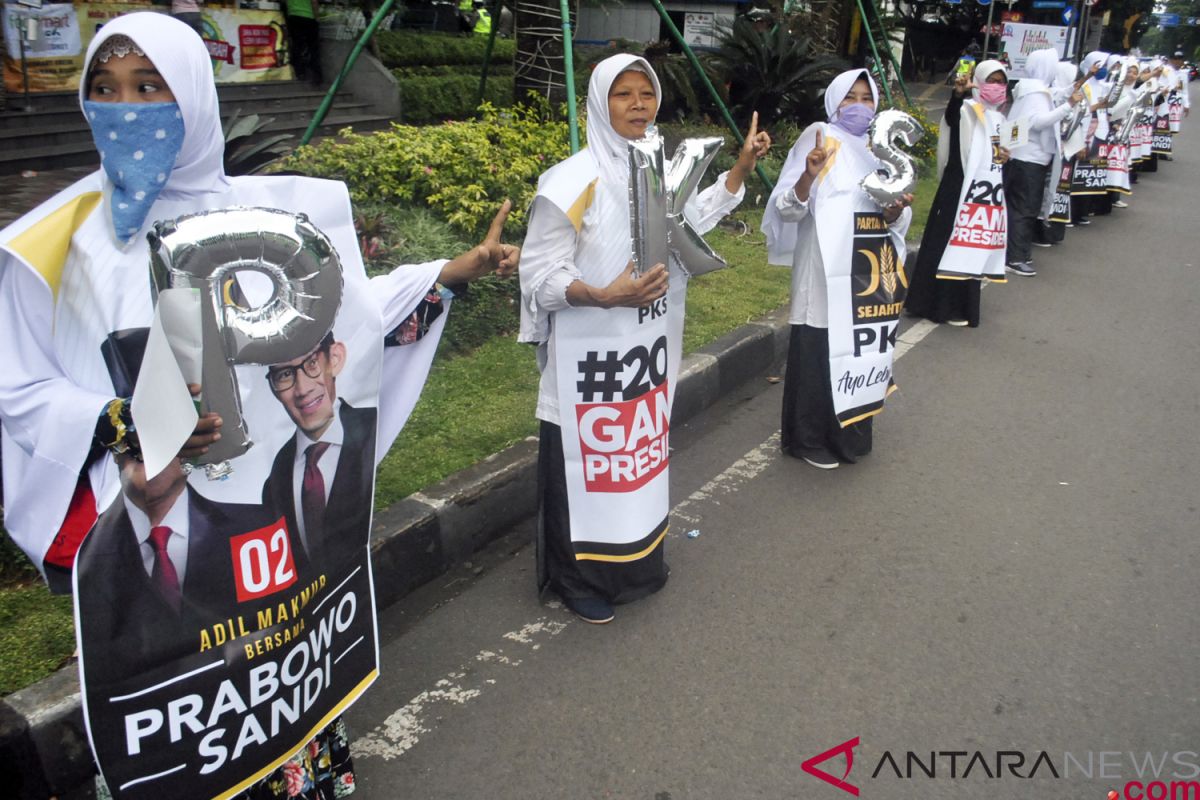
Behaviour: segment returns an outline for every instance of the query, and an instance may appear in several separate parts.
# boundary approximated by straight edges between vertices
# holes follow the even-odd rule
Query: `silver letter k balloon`
[[[636,275],[659,263],[667,264],[668,255],[673,255],[690,275],[696,276],[727,267],[725,260],[715,253],[684,215],[684,208],[688,198],[695,190],[707,167],[723,144],[721,137],[687,139],[680,143],[670,163],[664,166],[664,142],[657,130],[651,129],[644,138],[628,142],[630,171],[630,214],[633,257]]]

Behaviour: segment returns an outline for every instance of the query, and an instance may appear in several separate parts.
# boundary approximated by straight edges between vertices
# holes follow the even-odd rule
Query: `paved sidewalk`
[[[74,167],[33,173],[30,177],[25,177],[21,174],[3,176],[4,191],[0,193],[0,227],[4,227],[59,191],[63,189],[94,170],[93,167]]]

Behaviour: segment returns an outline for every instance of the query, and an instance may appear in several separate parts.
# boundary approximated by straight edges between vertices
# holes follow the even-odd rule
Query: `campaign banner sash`
[[[649,554],[665,535],[669,508],[669,424],[674,367],[671,363],[670,326],[667,313],[668,297],[644,308],[574,308],[555,316],[554,329],[558,395],[572,539],[577,560],[626,561]]]
[[[366,690],[379,674],[378,639],[369,546],[384,347],[380,310],[357,254],[353,228],[347,220],[327,229],[328,241],[310,244],[315,253],[343,252],[341,306],[318,348],[270,366],[232,365],[243,418],[255,446],[228,461],[233,471],[223,480],[210,480],[200,468],[188,472],[176,458],[147,479],[145,463],[117,455],[122,491],[100,517],[79,550],[73,578],[85,720],[98,767],[115,799],[156,800],[166,797],[229,798],[252,785],[291,757]],[[162,294],[154,327],[140,337],[121,330],[109,337],[105,359],[115,377],[140,373],[137,382],[164,368]],[[251,301],[252,292],[225,285],[221,293],[227,306]],[[437,336],[400,349],[431,359]],[[333,216],[317,198],[307,209],[313,222]],[[236,231],[219,248],[263,233]],[[413,283],[430,286],[423,265]],[[407,377],[419,388],[425,376],[410,370]],[[336,304],[339,298],[322,295],[313,302]]]
[[[1047,218],[1049,222],[1071,223],[1071,185],[1075,159],[1064,159],[1061,164],[1059,175],[1053,190],[1053,196]]]
[[[1167,114],[1162,114],[1155,117],[1152,139],[1152,153],[1162,156],[1171,156],[1173,149],[1173,137],[1170,128],[1169,118]]]
[[[1107,145],[1105,141],[1096,136],[1092,136],[1085,156],[1076,159],[1072,175],[1071,195],[1076,196],[1101,195],[1106,193],[1108,176]]]
[[[998,129],[1004,118],[995,112],[988,111],[975,101],[965,101],[963,112],[975,114],[976,124],[971,126],[972,140],[962,188],[952,232],[937,269],[937,278],[955,280],[990,278],[1004,282],[1007,238],[1007,219]]]
[[[1128,195],[1132,193],[1129,175],[1130,165],[1130,147],[1128,143],[1121,140],[1118,134],[1118,128],[1114,126],[1110,132],[1110,140],[1108,144],[1106,156],[1108,166],[1107,179],[1107,189]]]
[[[1178,90],[1172,90],[1167,97],[1168,111],[1169,131],[1173,134],[1178,133],[1181,129],[1182,122],[1184,117],[1182,96]]]
[[[892,232],[876,205],[848,191],[822,198],[824,219],[851,220],[853,225],[826,225],[817,229],[825,267],[828,292],[830,371],[835,416],[843,427],[879,413],[887,396],[893,390],[892,365],[901,312],[909,287],[904,268],[904,240]]]

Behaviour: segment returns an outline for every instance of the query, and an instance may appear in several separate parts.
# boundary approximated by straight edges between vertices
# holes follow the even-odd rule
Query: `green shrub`
[[[485,104],[482,119],[419,128],[394,124],[391,130],[360,135],[344,129],[338,137],[298,149],[280,168],[346,181],[356,204],[370,201],[427,206],[468,237],[481,236],[506,196],[515,206],[509,222],[518,228],[525,223],[526,210],[536,190],[536,177],[569,154],[566,122],[546,121],[537,113],[520,107],[502,112]]]
[[[743,126],[748,123],[754,110],[758,112],[761,125],[771,125],[783,120],[803,125],[822,117],[821,93],[831,77],[845,67],[843,60],[818,51],[807,36],[791,33],[781,24],[768,31],[759,31],[748,18],[740,17],[731,25],[718,25],[719,48],[705,55],[703,63],[724,95],[734,118]]]
[[[36,567],[16,544],[5,530],[0,529],[0,587],[29,582],[37,579],[39,574]]]
[[[452,119],[466,119],[475,116],[478,94],[479,74],[445,74],[410,77],[396,76],[401,100],[402,115],[405,121],[410,124],[436,122]],[[505,76],[489,76],[485,89],[484,102],[497,107],[510,107],[513,103],[514,79],[511,73]]]
[[[457,64],[482,65],[488,37],[437,33],[423,33],[401,30],[380,32],[375,35],[381,61],[388,67]],[[516,50],[515,40],[496,38],[490,60],[493,64],[512,63]]]
[[[720,125],[693,123],[663,123],[658,126],[666,141],[666,152],[668,159],[682,139],[717,136],[724,137],[725,143],[710,166],[701,185],[705,188],[720,174],[733,166],[739,151],[736,140],[727,127]],[[769,132],[773,141],[771,151],[758,162],[774,185],[789,150],[799,135],[800,130],[785,123],[770,127]],[[755,173],[747,179],[745,204],[753,205],[765,203],[770,191],[759,179]]]
[[[398,265],[413,264],[454,257],[478,243],[471,242],[425,207],[377,203],[363,203],[355,207],[356,227],[362,239],[378,238],[383,245],[371,249],[370,257],[366,259],[368,275],[373,276],[389,272]],[[455,354],[468,352],[494,337],[516,332],[518,324],[519,283],[488,277],[473,283],[465,295],[454,300],[454,310],[448,320],[442,346]],[[523,231],[511,225],[506,227],[504,239],[510,242],[521,242]]]
[[[393,68],[391,72],[398,80],[417,77],[436,76],[470,76],[478,83],[481,72],[481,65],[448,64],[442,65],[406,66]],[[510,64],[493,64],[489,66],[488,77],[489,82],[493,77],[513,76],[515,68]]]

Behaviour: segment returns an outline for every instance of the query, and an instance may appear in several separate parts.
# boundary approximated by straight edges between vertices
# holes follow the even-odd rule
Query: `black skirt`
[[[842,428],[836,418],[833,405],[829,365],[828,329],[803,325],[791,325],[785,380],[781,425],[781,445],[784,452],[798,458],[808,454],[830,453],[843,462],[853,463],[870,452],[872,447],[872,417]]]
[[[538,477],[537,577],[539,592],[550,590],[565,598],[584,598],[597,597],[613,604],[632,602],[658,591],[666,584],[668,572],[663,555],[665,538],[647,555],[632,561],[577,560],[571,536],[569,506],[561,428],[543,420],[540,426]],[[613,500],[614,506],[622,501],[618,497]]]

